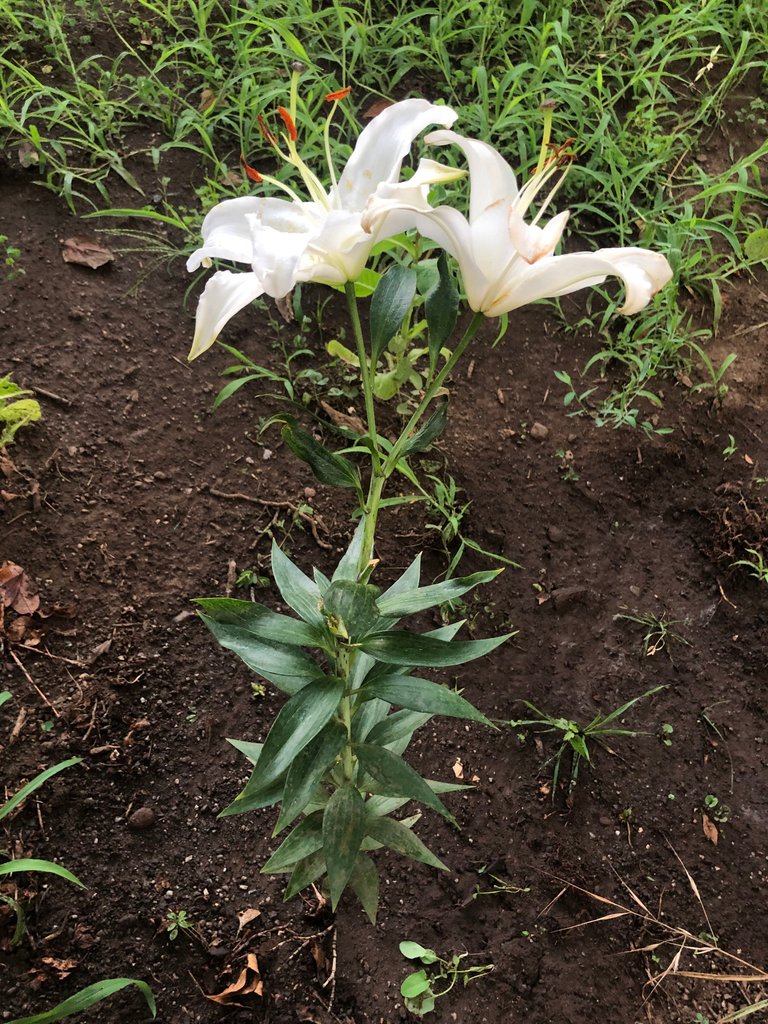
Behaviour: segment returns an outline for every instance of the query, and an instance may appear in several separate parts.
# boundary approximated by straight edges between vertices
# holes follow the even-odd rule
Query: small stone
[[[546,531],[548,539],[553,543],[559,543],[563,541],[564,537],[564,532],[558,526],[549,526]]]
[[[548,427],[539,422],[535,422],[530,429],[530,436],[535,439],[541,441],[545,440],[549,435],[550,432]]]
[[[134,812],[128,819],[128,828],[134,831],[142,831],[150,828],[155,824],[156,818],[155,812],[151,808],[145,807],[141,807]]]
[[[641,589],[635,585],[631,585],[629,588],[630,591],[634,596],[639,598],[641,594]]]

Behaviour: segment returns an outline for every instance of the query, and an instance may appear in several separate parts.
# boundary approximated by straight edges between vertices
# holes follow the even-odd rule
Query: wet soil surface
[[[515,639],[482,662],[448,676],[488,716],[506,720],[530,717],[521,701],[583,724],[658,686],[620,719],[632,732],[596,746],[569,796],[567,755],[553,792],[554,736],[506,726],[496,733],[443,720],[431,722],[411,747],[412,764],[431,777],[472,782],[475,790],[448,798],[460,831],[427,812],[416,830],[451,867],[448,875],[381,853],[382,911],[374,929],[353,902],[342,904],[335,921],[314,895],[284,905],[281,880],[258,873],[274,846],[272,810],[221,820],[217,816],[248,777],[247,765],[225,738],[262,739],[282,700],[270,685],[261,696],[245,666],[217,647],[191,610],[191,598],[223,594],[245,569],[266,580],[258,600],[281,607],[267,575],[270,535],[306,567],[331,568],[352,534],[352,502],[313,481],[273,432],[259,436],[259,421],[278,405],[245,390],[211,414],[227,355],[215,350],[190,368],[185,360],[192,329],[182,262],[163,270],[126,254],[99,271],[62,262],[60,240],[90,230],[26,175],[0,166],[2,229],[21,250],[25,274],[2,284],[3,371],[39,391],[44,420],[19,435],[3,463],[0,558],[22,566],[48,617],[8,615],[0,687],[13,692],[0,726],[3,783],[10,793],[41,769],[74,755],[82,758],[3,824],[0,846],[15,855],[54,858],[86,882],[81,891],[58,879],[24,882],[29,934],[12,950],[13,914],[0,909],[0,1020],[42,1009],[101,977],[134,976],[152,984],[161,1022],[395,1022],[407,1018],[398,989],[409,968],[397,946],[405,938],[496,970],[440,1000],[432,1020],[465,1024],[710,1021],[761,996],[762,987],[668,976],[655,992],[648,980],[666,970],[682,945],[678,970],[747,976],[755,970],[722,957],[690,957],[688,951],[714,943],[758,968],[768,965],[764,908],[768,849],[768,587],[730,564],[766,544],[768,453],[766,334],[767,279],[732,290],[712,356],[739,353],[722,408],[670,379],[661,416],[674,432],[666,438],[596,428],[590,419],[567,416],[553,369],[575,372],[596,349],[597,339],[564,333],[545,309],[522,310],[497,348],[490,323],[452,384],[450,425],[424,472],[444,463],[471,503],[461,527],[479,544],[516,562],[463,610],[476,637],[516,628]],[[379,583],[392,579],[421,550],[431,579],[446,567],[438,537],[417,505],[382,515]],[[233,320],[226,337],[258,362],[280,370],[278,341],[290,347],[296,330],[267,310]],[[149,1017],[139,995],[129,990],[91,1012],[94,1021],[134,1024]],[[345,324],[343,305],[333,300],[306,341],[317,353]],[[248,973],[233,1006],[207,999],[237,981],[250,953],[258,960],[263,994]],[[620,615],[675,621],[663,650],[643,626]],[[191,925],[171,938],[168,915],[183,911]],[[489,560],[470,552],[462,571],[486,567]],[[335,397],[335,408],[361,412],[359,400]],[[312,524],[295,514],[310,505]]]

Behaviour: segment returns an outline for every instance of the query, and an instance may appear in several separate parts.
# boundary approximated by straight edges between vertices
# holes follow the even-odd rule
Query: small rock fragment
[[[530,430],[530,436],[535,439],[541,441],[545,440],[549,435],[550,432],[548,427],[537,421],[532,426]]]
[[[151,828],[155,823],[156,819],[156,815],[154,810],[148,807],[141,807],[131,814],[127,822],[128,828],[134,831],[142,831]]]
[[[546,531],[548,539],[553,543],[558,543],[562,542],[564,538],[564,534],[563,530],[556,526],[549,526]]]

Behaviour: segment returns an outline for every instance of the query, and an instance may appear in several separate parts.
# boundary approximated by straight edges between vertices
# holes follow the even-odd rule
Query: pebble
[[[128,828],[134,831],[141,831],[149,829],[155,824],[156,818],[155,811],[148,807],[141,807],[131,814],[127,822]]]
[[[563,530],[556,526],[549,526],[546,531],[548,539],[553,543],[558,543],[562,542],[564,538],[564,534]]]
[[[539,422],[534,422],[530,430],[530,436],[535,439],[541,441],[545,440],[549,435],[550,432],[548,427]]]

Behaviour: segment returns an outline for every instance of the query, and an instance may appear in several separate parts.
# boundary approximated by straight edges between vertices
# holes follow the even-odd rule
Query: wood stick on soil
[[[61,718],[60,714],[43,692],[34,681],[13,649],[9,647],[8,652],[15,663],[26,679],[43,701],[51,710],[56,717]]]
[[[203,489],[207,491],[211,496],[229,500],[241,500],[267,507],[276,508],[284,508],[290,511],[309,525],[313,537],[318,546],[327,550],[333,550],[333,545],[318,536],[318,519],[306,513],[294,503],[286,500],[282,501],[263,499],[240,492],[224,492],[220,490],[206,485]]]

